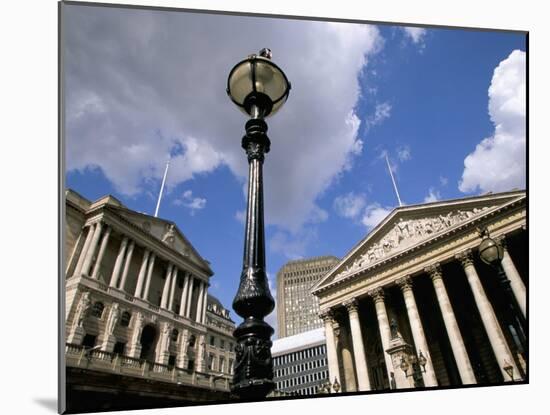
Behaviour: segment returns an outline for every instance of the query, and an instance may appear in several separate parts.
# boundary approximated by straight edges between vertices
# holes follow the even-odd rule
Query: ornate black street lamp
[[[268,128],[264,119],[278,111],[288,98],[290,83],[281,69],[271,61],[271,51],[263,48],[258,55],[250,55],[231,70],[228,78],[227,93],[233,102],[244,112],[251,117],[246,123],[245,128],[246,133],[242,139],[242,145],[247,155],[249,164],[248,199],[245,233],[243,265],[238,291],[233,301],[233,309],[245,320],[233,331],[237,342],[232,392],[243,399],[263,398],[274,389],[271,349],[273,328],[263,320],[274,309],[274,301],[269,289],[266,275],[263,203],[263,185],[262,168],[265,154],[269,152],[271,142],[266,134]]]
[[[405,373],[405,377],[407,378],[412,376],[416,387],[420,387],[423,386],[423,382],[422,373],[427,373],[425,368],[427,361],[421,350],[419,352],[419,356],[413,355],[409,356],[406,360],[402,355],[400,365],[400,369]],[[409,374],[408,372],[412,365],[412,372]]]
[[[502,245],[490,237],[488,230],[485,228],[479,230],[480,236],[482,240],[478,248],[480,259],[485,263],[494,268],[497,272],[498,281],[505,293],[506,311],[508,315],[508,320],[516,334],[522,353],[526,353],[526,338],[525,334],[526,326],[526,321],[510,285],[510,281],[507,277],[501,263],[504,252]]]

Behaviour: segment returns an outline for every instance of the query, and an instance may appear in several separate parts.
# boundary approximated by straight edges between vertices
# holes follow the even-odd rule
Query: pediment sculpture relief
[[[482,213],[491,207],[486,206],[481,208],[474,208],[470,210],[457,210],[435,216],[417,219],[408,219],[400,218],[389,232],[377,242],[370,244],[365,252],[336,277],[340,278],[356,272],[391,255],[396,252],[412,246],[419,242],[428,239],[432,236]]]
[[[162,242],[170,246],[173,246],[175,239],[175,234],[174,225],[172,224],[167,224],[165,228],[165,232],[163,236],[162,237]]]

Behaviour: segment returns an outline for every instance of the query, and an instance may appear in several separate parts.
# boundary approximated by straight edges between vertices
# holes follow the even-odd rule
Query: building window
[[[210,345],[213,346],[215,345],[215,340],[214,336],[211,336],[210,339]]]
[[[170,367],[174,367],[176,362],[176,355],[170,355],[168,361],[168,366]]]
[[[208,370],[213,370],[214,360],[214,356],[211,354],[209,354],[208,357]]]
[[[195,347],[196,339],[195,335],[191,335],[188,341],[188,346],[192,348]]]
[[[121,317],[120,324],[123,327],[128,327],[130,322],[131,316],[132,315],[128,312],[127,311],[123,312]]]
[[[233,374],[233,363],[234,363],[233,359],[229,359],[228,364],[229,373],[232,374]]]
[[[220,347],[223,351],[225,347],[225,341],[222,339],[220,339]]]
[[[84,337],[82,344],[85,348],[91,348],[95,346],[97,336],[89,334],[86,334]]]
[[[177,329],[173,329],[171,333],[171,340],[173,341],[177,341],[179,333]]]
[[[124,355],[124,352],[126,344],[125,342],[116,342],[115,347],[114,345],[113,353],[117,354]]]
[[[97,318],[100,319],[101,319],[104,308],[104,304],[98,301],[99,302],[94,303],[92,310],[92,316]]]
[[[224,372],[225,370],[225,359],[222,357],[220,357],[219,360],[219,372]]]

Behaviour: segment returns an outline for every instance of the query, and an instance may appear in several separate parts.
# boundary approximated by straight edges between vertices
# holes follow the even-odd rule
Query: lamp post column
[[[246,152],[249,164],[248,199],[244,246],[243,265],[238,291],[233,302],[233,308],[244,320],[233,332],[237,340],[236,351],[236,359],[232,391],[242,398],[259,398],[264,397],[274,389],[273,374],[273,363],[270,349],[272,345],[270,338],[275,330],[262,319],[274,309],[274,300],[268,287],[265,262],[265,248],[263,202],[263,182],[262,171],[264,156],[269,150],[270,141],[266,134],[268,125],[254,113],[255,117],[246,122],[246,134],[242,140],[242,146]]]

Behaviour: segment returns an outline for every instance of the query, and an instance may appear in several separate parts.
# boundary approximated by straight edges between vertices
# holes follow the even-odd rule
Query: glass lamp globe
[[[503,249],[501,245],[490,237],[486,236],[481,242],[478,249],[481,260],[487,264],[493,265],[501,261],[503,257]]]
[[[283,71],[277,65],[271,61],[271,52],[268,48],[263,48],[258,55],[254,54],[249,56],[234,66],[229,75],[227,85],[227,93],[233,102],[244,112],[252,117],[266,117],[277,112],[287,100],[291,85]]]

